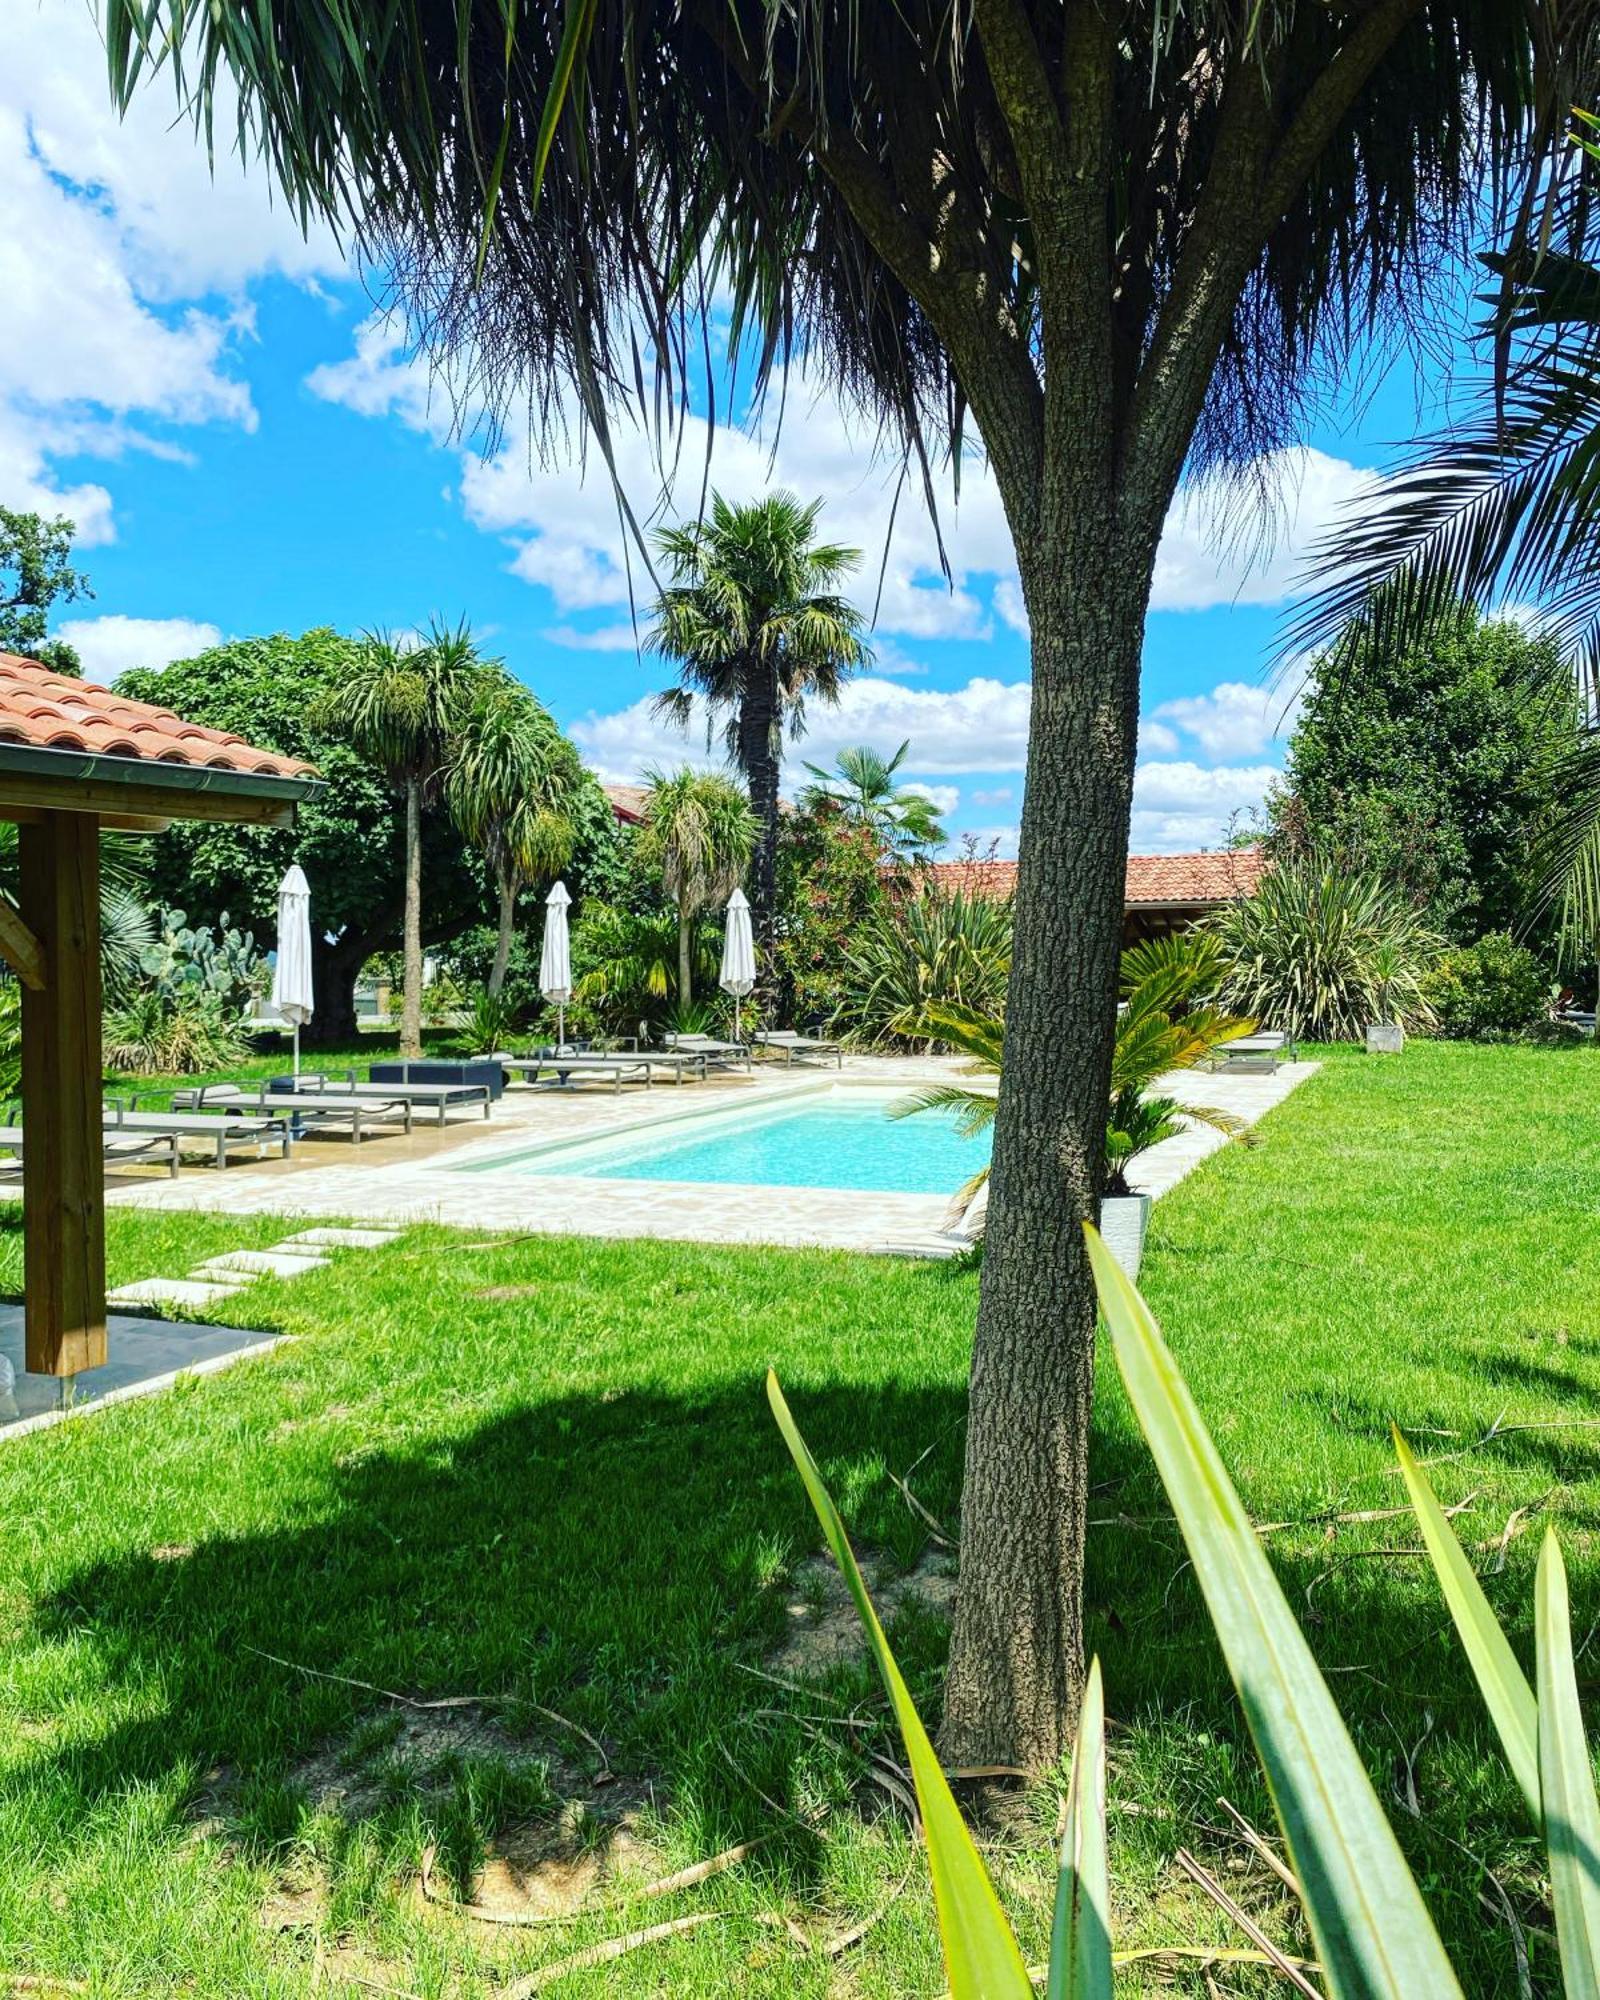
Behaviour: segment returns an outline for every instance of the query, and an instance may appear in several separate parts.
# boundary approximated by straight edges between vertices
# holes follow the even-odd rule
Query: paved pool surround
[[[714,1077],[703,1085],[612,1093],[590,1085],[509,1090],[496,1108],[491,1128],[462,1125],[370,1140],[356,1152],[336,1139],[307,1139],[289,1161],[267,1159],[227,1168],[186,1168],[177,1180],[125,1179],[107,1194],[112,1205],[404,1224],[434,1222],[473,1230],[829,1248],[884,1254],[947,1256],[962,1246],[948,1231],[948,1196],[531,1174],[524,1167],[530,1152],[550,1147],[552,1166],[558,1149],[592,1138],[665,1132],[711,1110],[777,1105],[837,1087],[910,1088],[960,1073],[949,1059],[848,1056],[841,1071],[769,1069]],[[1317,1066],[1295,1062],[1270,1075],[1180,1074],[1162,1086],[1181,1101],[1218,1106],[1253,1124],[1287,1097]],[[1195,1125],[1141,1157],[1133,1176],[1139,1188],[1159,1196],[1226,1142],[1210,1128]]]

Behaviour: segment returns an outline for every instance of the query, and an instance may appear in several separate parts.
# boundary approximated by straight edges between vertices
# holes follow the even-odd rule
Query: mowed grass
[[[858,1539],[890,1574],[926,1556],[928,1536],[891,1474],[947,1525],[956,1520],[974,1277],[938,1267],[810,1254],[416,1232],[395,1248],[242,1294],[235,1318],[299,1335],[264,1361],[0,1449],[0,1973],[54,1973],[107,1993],[485,1995],[628,1928],[714,1910],[719,1920],[560,1981],[560,1994],[934,1995],[943,1991],[924,1870],[878,1755],[896,1750],[867,1671],[846,1666],[798,1692],[759,1677],[820,1539],[766,1412],[760,1375],[773,1362]],[[1436,1457],[1435,1477],[1525,1655],[1536,1540],[1552,1519],[1567,1545],[1579,1638],[1600,1619],[1600,1236],[1600,1063],[1588,1052],[1415,1045],[1393,1062],[1339,1053],[1264,1126],[1261,1145],[1213,1161],[1157,1207],[1145,1285],[1257,1520],[1284,1524],[1267,1539],[1473,1995],[1516,1992],[1513,1942],[1489,1870],[1524,1928],[1536,1993],[1559,1990],[1539,1862],[1406,1519],[1339,1520],[1398,1507],[1388,1423]],[[1226,1832],[1221,1795],[1266,1827],[1271,1814],[1177,1536],[1116,1382],[1102,1369],[1089,1568],[1090,1634],[1107,1670],[1116,1927],[1122,1947],[1244,1943],[1173,1867],[1178,1845],[1201,1854],[1288,1948],[1306,1945],[1296,1913]],[[522,1930],[479,1924],[417,1893],[425,1850],[446,1902],[556,1820],[574,1853],[602,1849],[623,1800],[658,1873],[767,1834],[745,1865],[671,1897],[628,1905],[603,1888],[575,1923]],[[112,1211],[112,1276],[177,1273],[229,1242],[269,1242],[285,1224]],[[990,1842],[1003,1891],[1035,1959],[1049,1930],[1051,1786]],[[930,1721],[936,1717],[944,1628],[913,1603],[892,1630]],[[1153,1958],[1128,1966],[1127,1991],[1207,1993],[1200,1970]],[[1212,1991],[1281,1992],[1276,1976],[1227,1965]],[[424,1700],[478,1696],[471,1709],[409,1710],[349,1680]],[[0,1274],[15,1269],[16,1232],[0,1235]]]

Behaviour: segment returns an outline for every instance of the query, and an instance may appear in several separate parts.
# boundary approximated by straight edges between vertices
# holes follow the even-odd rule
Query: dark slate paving
[[[198,1363],[235,1354],[271,1337],[259,1331],[114,1314],[108,1319],[108,1361],[105,1366],[81,1373],[68,1384],[55,1377],[24,1373],[24,1318],[21,1306],[0,1306],[0,1354],[9,1359],[16,1373],[14,1408],[0,1397],[0,1436],[14,1423],[62,1408],[67,1400],[75,1408],[103,1397],[107,1392],[145,1383]]]

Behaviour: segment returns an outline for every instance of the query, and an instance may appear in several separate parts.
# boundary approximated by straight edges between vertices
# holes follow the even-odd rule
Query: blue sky
[[[463,614],[569,728],[601,775],[622,779],[705,746],[666,735],[647,709],[663,670],[632,649],[620,534],[604,473],[566,459],[541,465],[518,434],[490,458],[450,436],[448,400],[382,324],[325,232],[305,242],[262,178],[222,162],[215,181],[162,83],[120,127],[110,112],[93,18],[81,0],[0,0],[8,65],[0,85],[0,503],[74,514],[96,597],[60,615],[95,678],[189,653],[221,636],[323,624],[402,629]],[[1282,758],[1285,696],[1263,680],[1301,548],[1380,485],[1378,467],[1412,433],[1433,385],[1402,364],[1344,416],[1319,424],[1277,469],[1281,503],[1258,535],[1223,536],[1204,502],[1181,496],[1163,546],[1146,644],[1144,713],[1133,834],[1136,849],[1165,852],[1216,843],[1231,814],[1258,802]],[[1015,852],[1028,659],[1007,537],[992,486],[968,473],[960,511],[945,518],[956,589],[937,576],[932,533],[909,497],[900,509],[874,643],[878,661],[835,713],[818,710],[800,754],[826,762],[844,742],[913,743],[907,769],[941,804],[951,828]],[[775,478],[824,503],[828,532],[865,548],[860,595],[870,608],[888,519],[891,481],[865,433],[801,385],[791,388]],[[741,497],[767,483],[769,440],[719,433],[712,479]],[[624,444],[631,490],[647,504],[653,491],[643,439]],[[694,504],[701,462],[691,437],[679,502]]]

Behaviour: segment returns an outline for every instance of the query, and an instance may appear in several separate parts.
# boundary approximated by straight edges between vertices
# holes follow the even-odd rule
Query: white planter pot
[[[1136,1193],[1128,1196],[1103,1197],[1100,1206],[1100,1234],[1129,1280],[1137,1281],[1152,1201],[1149,1194]]]
[[[1366,1031],[1366,1048],[1369,1053],[1401,1053],[1405,1043],[1405,1031],[1399,1022],[1376,1022],[1368,1025]]]

